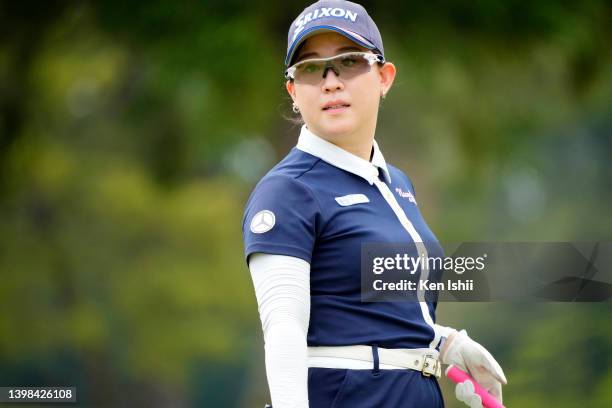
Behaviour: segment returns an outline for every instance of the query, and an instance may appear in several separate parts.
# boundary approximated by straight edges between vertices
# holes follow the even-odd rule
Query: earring
[[[381,99],[382,99],[384,100],[386,96],[386,93],[383,91],[381,91]]]
[[[295,101],[292,106],[292,108],[293,112],[297,114],[298,112],[299,114],[299,108],[296,104]]]

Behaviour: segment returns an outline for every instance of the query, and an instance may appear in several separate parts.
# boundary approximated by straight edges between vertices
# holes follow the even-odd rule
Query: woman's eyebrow
[[[355,46],[345,46],[337,49],[336,52],[351,51],[364,51],[360,48]],[[316,52],[311,52],[303,54],[296,59],[295,63],[296,63],[303,59],[307,57],[317,57],[320,55]]]

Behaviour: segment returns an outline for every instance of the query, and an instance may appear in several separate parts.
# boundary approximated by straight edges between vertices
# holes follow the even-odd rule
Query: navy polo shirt
[[[415,252],[410,256],[418,256],[422,247],[429,256],[443,256],[443,251],[419,211],[412,183],[402,171],[386,163],[375,140],[372,161],[366,161],[315,135],[304,124],[297,144],[284,159],[268,172],[255,187],[246,205],[242,226],[247,263],[249,255],[258,252],[298,257],[310,263],[311,308],[307,342],[309,346],[369,345],[374,343],[387,348],[436,348],[439,340],[433,328],[435,320],[435,304],[430,302],[361,302],[361,244],[370,242],[404,243]]]

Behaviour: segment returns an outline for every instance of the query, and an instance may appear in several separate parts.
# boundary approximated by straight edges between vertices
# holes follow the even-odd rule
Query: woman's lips
[[[327,106],[329,107],[324,107],[322,110],[329,113],[337,113],[345,111],[350,107],[350,104],[336,104],[338,105]]]

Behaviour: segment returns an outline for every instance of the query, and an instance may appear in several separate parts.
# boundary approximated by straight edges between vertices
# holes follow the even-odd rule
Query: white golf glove
[[[502,403],[502,384],[507,384],[506,378],[501,367],[489,352],[481,345],[470,338],[465,330],[458,331],[453,330],[447,338],[440,351],[440,358],[444,364],[453,364],[467,373],[487,391]],[[457,399],[463,402],[471,408],[483,408],[481,398],[475,393],[473,383],[466,381],[456,385],[455,392]]]

